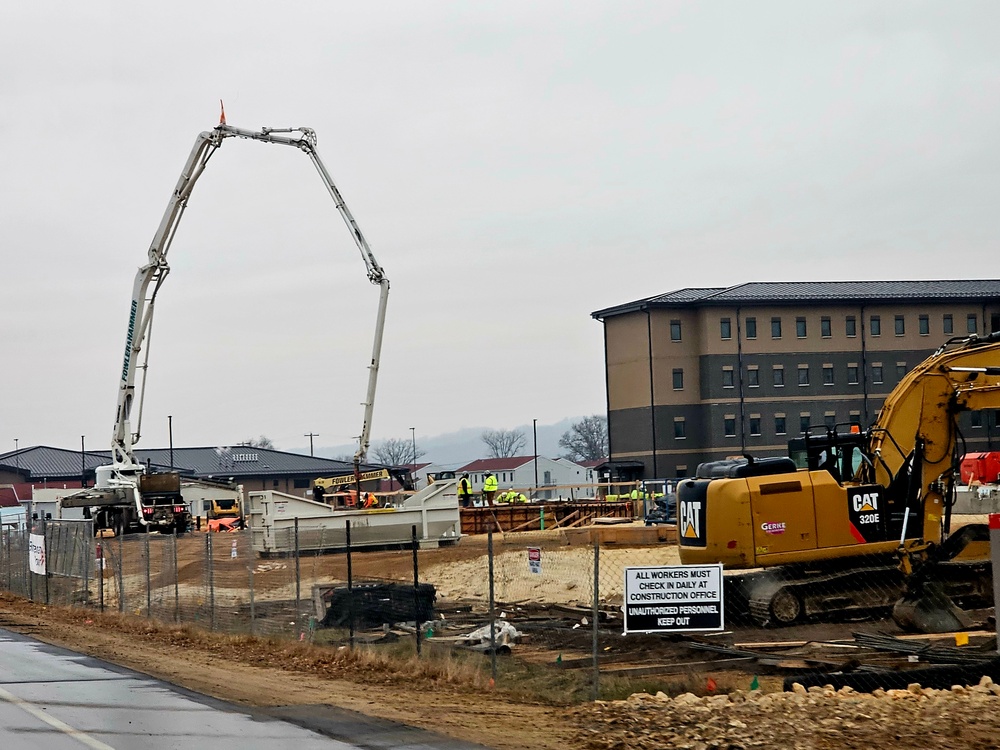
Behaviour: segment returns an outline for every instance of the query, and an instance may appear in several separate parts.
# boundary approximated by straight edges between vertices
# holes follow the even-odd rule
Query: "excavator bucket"
[[[904,630],[933,634],[959,631],[969,629],[972,623],[968,615],[954,604],[944,591],[941,585],[935,582],[926,582],[906,593],[894,606],[892,614],[894,621]]]

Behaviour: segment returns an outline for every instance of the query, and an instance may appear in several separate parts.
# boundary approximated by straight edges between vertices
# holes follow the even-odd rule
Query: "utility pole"
[[[172,416],[168,414],[168,425],[169,447],[170,467],[173,471],[174,467],[173,438],[172,437]]]
[[[85,436],[81,434],[81,487],[86,489],[86,468],[85,445]]]
[[[15,456],[16,468],[18,476],[20,476],[19,455],[19,450],[18,445],[20,439],[16,438],[14,439],[15,445]]]
[[[310,438],[309,439],[310,443],[310,456],[314,456],[313,438],[319,436],[319,434],[309,432],[303,436]]]
[[[412,453],[413,459],[412,463],[414,472],[416,470],[416,461],[417,459],[415,443],[415,427],[410,427],[411,435]]]

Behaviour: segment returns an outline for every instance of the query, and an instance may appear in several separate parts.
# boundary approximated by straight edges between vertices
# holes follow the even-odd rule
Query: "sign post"
[[[720,631],[724,629],[722,564],[630,567],[625,568],[624,633],[663,633],[697,631]]]

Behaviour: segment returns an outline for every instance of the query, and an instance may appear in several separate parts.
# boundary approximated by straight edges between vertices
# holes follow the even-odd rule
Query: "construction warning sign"
[[[629,567],[625,569],[624,629],[626,633],[705,631],[720,631],[724,629],[722,564],[655,567]]]

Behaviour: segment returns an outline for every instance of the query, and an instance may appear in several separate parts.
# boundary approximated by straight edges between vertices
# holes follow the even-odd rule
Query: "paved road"
[[[470,750],[477,747],[397,724],[371,719],[358,713],[322,706],[306,706],[250,712],[244,708],[185,691],[152,678],[0,629],[0,748],[8,750],[146,750],[189,748],[220,750],[266,750],[293,747],[297,750],[336,750],[396,748],[410,750]]]

